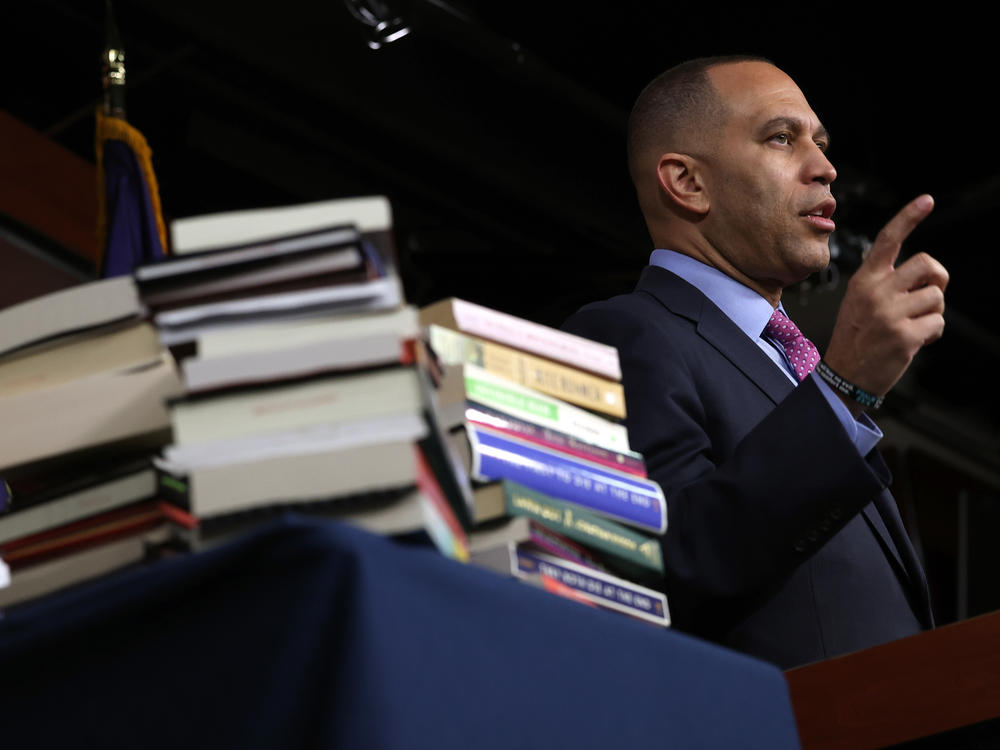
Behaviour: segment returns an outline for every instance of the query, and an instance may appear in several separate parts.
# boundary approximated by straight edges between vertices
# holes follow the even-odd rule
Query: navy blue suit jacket
[[[565,330],[615,346],[621,356],[631,446],[645,456],[650,476],[662,486],[667,500],[668,526],[664,541],[668,601],[675,627],[788,668],[909,635],[933,624],[924,575],[887,487],[892,477],[877,450],[861,457],[811,377],[797,387],[742,331],[697,289],[663,268],[646,267],[634,292],[586,306],[565,321]]]

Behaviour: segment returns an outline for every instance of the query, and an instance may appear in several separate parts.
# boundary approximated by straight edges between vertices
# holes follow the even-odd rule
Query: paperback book
[[[454,442],[459,449],[468,444],[468,464],[472,478],[484,482],[507,479],[550,496],[566,500],[623,523],[661,534],[665,531],[667,524],[666,505],[662,490],[656,482],[609,469],[601,465],[583,461],[486,428],[471,426],[464,432],[456,433]]]

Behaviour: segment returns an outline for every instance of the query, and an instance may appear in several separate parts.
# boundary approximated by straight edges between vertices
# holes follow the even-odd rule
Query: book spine
[[[452,299],[441,304],[448,306],[458,329],[464,332],[563,362],[567,364],[617,381],[621,381],[621,369],[617,350],[613,347],[593,341],[508,314],[458,299]]]
[[[553,450],[561,451],[579,458],[595,462],[616,470],[642,477],[647,477],[645,462],[641,454],[633,451],[612,451],[594,444],[582,441],[570,435],[523,420],[489,407],[471,402],[467,402],[465,413],[465,422],[493,428],[513,437],[517,437]]]
[[[582,508],[533,490],[515,482],[503,481],[503,487],[506,512],[513,516],[525,516],[567,537],[595,549],[600,550],[661,573],[664,571],[661,545],[658,540],[648,537]]]
[[[411,368],[391,366],[383,369],[333,376],[328,373],[313,380],[299,381],[280,381],[257,388],[227,392],[216,398],[186,398],[173,404],[170,413],[174,445],[182,447],[224,439],[237,444],[251,442],[254,437],[283,431],[317,429],[326,426],[333,430],[357,420],[376,419],[411,412],[421,407],[421,395],[415,372]],[[352,436],[344,434],[343,439],[349,441]]]
[[[458,520],[465,531],[470,530],[474,522],[475,504],[472,487],[467,468],[467,463],[455,450],[438,418],[438,406],[431,375],[424,365],[420,364],[416,369],[424,407],[424,418],[428,432],[427,437],[420,442],[423,455],[437,478],[445,495],[449,500]]]
[[[0,544],[60,525],[68,523],[153,496],[156,484],[153,469],[141,473],[129,475],[96,485],[71,494],[44,502],[5,516],[0,515]]]
[[[414,363],[413,342],[401,342],[398,337],[390,334],[382,334],[355,341],[346,341],[337,346],[332,346],[325,342],[281,349],[280,355],[274,350],[253,351],[213,358],[189,357],[180,364],[188,394],[228,387],[261,384],[281,379],[302,378],[332,372],[342,372],[383,365]]]
[[[497,376],[588,409],[604,413],[622,420],[626,415],[623,385],[618,383],[492,342],[480,340],[437,325],[432,325],[428,327],[429,344],[443,363],[450,365],[469,363],[478,365]]]
[[[270,242],[226,248],[218,248],[198,253],[193,252],[187,258],[176,255],[167,257],[165,261],[137,267],[134,276],[140,288],[148,288],[157,280],[208,271],[221,268],[232,269],[258,262],[265,262],[281,257],[297,254],[324,251],[350,245],[361,240],[356,228],[345,226],[303,235],[291,236]],[[360,254],[357,247],[348,247],[356,266],[360,261]]]
[[[625,426],[555,398],[531,390],[492,375],[480,367],[468,363],[463,366],[464,387],[467,399],[540,426],[570,435],[608,450],[617,452],[629,450],[628,435]]]
[[[265,314],[290,314],[301,315],[302,310],[338,307],[342,311],[356,312],[394,308],[402,304],[402,292],[398,278],[388,277],[364,282],[292,292],[259,295],[223,302],[193,305],[159,313],[154,316],[154,322],[158,329],[184,326],[233,318],[262,319]]]
[[[661,593],[629,582],[614,576],[519,546],[516,551],[516,567],[513,572],[517,577],[529,579],[539,577],[548,578],[571,589],[599,607],[624,613],[645,621],[666,627],[671,624],[665,596]]]
[[[567,560],[591,569],[606,570],[591,552],[567,537],[554,531],[542,524],[530,521],[530,543],[539,550],[558,558]]]
[[[446,556],[466,563],[469,558],[469,543],[467,535],[445,495],[420,446],[414,445],[416,461],[416,483],[426,501],[422,502],[422,513],[426,530],[437,548]]]
[[[482,428],[470,426],[468,432],[472,453],[471,473],[474,478],[485,481],[508,479],[543,493],[575,503],[624,523],[661,533],[667,528],[666,507],[662,490],[656,482],[609,470],[597,464],[590,463]]]
[[[90,547],[149,529],[161,524],[174,521],[174,513],[184,513],[175,508],[169,508],[168,504],[152,501],[117,511],[111,511],[83,522],[74,523],[48,530],[4,544],[0,549],[0,555],[12,569],[39,562],[70,551]]]

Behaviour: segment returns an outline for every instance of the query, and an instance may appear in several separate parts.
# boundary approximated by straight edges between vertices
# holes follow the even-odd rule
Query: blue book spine
[[[516,569],[512,572],[518,577],[546,576],[576,591],[584,598],[600,607],[628,614],[651,623],[666,627],[670,625],[670,617],[665,595],[661,593],[586,567],[527,549],[520,545],[516,549]]]
[[[509,479],[546,494],[569,501],[622,522],[660,533],[665,532],[667,521],[665,500],[660,486],[654,481],[615,471],[584,460],[469,424],[467,428],[473,456],[472,474],[474,478],[486,481]]]

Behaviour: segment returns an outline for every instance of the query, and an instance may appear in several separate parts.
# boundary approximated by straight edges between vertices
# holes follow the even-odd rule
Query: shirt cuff
[[[813,371],[810,375],[816,383],[840,422],[843,426],[849,438],[855,446],[861,456],[867,455],[883,436],[882,432],[866,414],[862,413],[858,419],[854,419],[847,407],[833,389]]]

